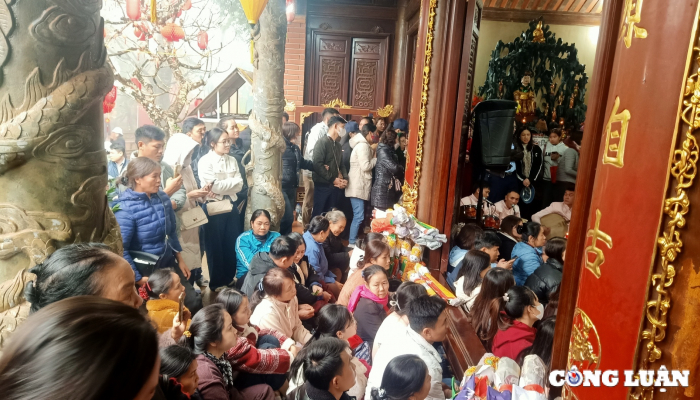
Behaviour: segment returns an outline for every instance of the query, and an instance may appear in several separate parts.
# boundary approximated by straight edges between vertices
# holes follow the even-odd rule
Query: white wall
[[[478,88],[483,85],[486,79],[489,61],[498,41],[502,40],[505,44],[511,42],[530,26],[526,23],[494,21],[483,20],[481,25],[480,36],[477,52],[475,75],[475,94],[477,94]],[[555,33],[556,37],[561,39],[565,42],[574,43],[578,51],[579,62],[584,65],[589,81],[586,89],[588,90],[592,81],[592,77],[599,27],[574,26],[562,25],[550,25],[550,31]],[[588,91],[585,98],[587,103]]]

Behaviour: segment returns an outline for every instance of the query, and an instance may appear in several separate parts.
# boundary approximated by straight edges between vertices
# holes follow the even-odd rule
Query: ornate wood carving
[[[321,73],[320,102],[323,104],[328,103],[334,99],[342,97],[342,91],[344,72],[344,60],[335,58],[321,57]]]
[[[356,42],[354,46],[354,53],[357,54],[379,54],[380,46],[378,43],[369,43],[365,44],[358,42]]]
[[[357,60],[355,65],[356,69],[354,86],[353,105],[357,107],[370,108],[375,108],[375,98],[377,87],[377,76],[379,61],[377,60]]]
[[[323,40],[322,38],[321,43],[321,51],[326,51],[344,53],[346,50],[346,41]]]

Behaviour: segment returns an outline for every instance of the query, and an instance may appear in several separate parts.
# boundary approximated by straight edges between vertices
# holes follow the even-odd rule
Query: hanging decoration
[[[525,125],[542,134],[556,127],[568,130],[579,130],[585,119],[586,107],[584,101],[588,77],[582,64],[578,60],[575,44],[564,43],[551,32],[549,25],[544,25],[542,18],[529,22],[529,29],[509,43],[498,42],[491,56],[486,82],[479,89],[479,95],[486,99],[498,99],[515,100],[518,104],[517,123]]]
[[[182,10],[185,11],[190,10],[192,6],[192,4],[191,0],[186,0],[182,7]]]
[[[161,28],[161,33],[164,38],[169,42],[177,42],[185,38],[185,34],[182,27],[174,23],[168,23]]]
[[[157,21],[157,7],[156,0],[151,0],[151,11],[150,15],[151,19],[151,23],[154,23],[154,25]]]
[[[293,22],[293,21],[295,17],[295,0],[286,0],[286,10],[287,22],[289,23]]]
[[[143,41],[147,40],[147,31],[144,29],[143,25],[139,25],[135,24],[134,27],[134,34],[138,40]]]
[[[105,97],[103,101],[103,112],[106,114],[110,113],[114,108],[115,106],[117,95],[117,88],[118,87],[114,86],[113,87],[110,91]]]
[[[202,30],[198,35],[198,39],[197,41],[198,45],[201,50],[207,50],[209,38],[207,32]]]
[[[128,18],[134,21],[140,20],[141,16],[141,0],[126,0],[126,11]]]
[[[247,19],[251,27],[251,38],[250,43],[251,59],[251,63],[254,63],[254,47],[253,30],[258,21],[260,16],[265,8],[269,0],[240,0],[243,9]]]
[[[132,76],[131,81],[140,91],[142,89],[142,85],[139,80],[135,77],[133,77]]]

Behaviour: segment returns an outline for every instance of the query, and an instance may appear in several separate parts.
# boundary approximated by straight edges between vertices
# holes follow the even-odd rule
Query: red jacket
[[[277,338],[283,347],[288,338],[279,332],[271,329],[261,329],[256,326],[250,325],[246,330],[239,327],[235,327],[238,331],[238,340],[236,345],[227,351],[227,358],[234,369],[255,374],[282,374],[288,371],[292,360],[291,355],[288,351],[281,348],[263,349],[257,349],[256,346],[258,336],[267,335],[271,335]]]
[[[499,330],[494,337],[492,345],[492,353],[497,357],[507,357],[515,361],[522,350],[532,346],[537,330],[518,321],[514,321],[512,325],[506,331]]]

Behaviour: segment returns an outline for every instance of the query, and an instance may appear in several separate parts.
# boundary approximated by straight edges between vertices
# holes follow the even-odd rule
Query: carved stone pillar
[[[106,242],[116,251],[121,252],[121,239],[116,221],[108,206],[105,193],[107,182],[101,101],[114,84],[112,73],[105,63],[106,51],[103,42],[103,21],[99,14],[102,0],[43,0],[21,1],[6,0],[0,2],[0,283],[0,324],[0,348],[3,341],[26,314],[27,308],[22,295],[24,285],[32,276],[26,271],[63,244],[85,241]]]
[[[281,156],[286,146],[281,133],[282,115],[286,103],[284,97],[284,74],[285,66],[284,59],[287,25],[284,0],[270,0],[253,32],[255,46],[253,96],[254,102],[253,111],[250,116],[252,164],[252,179],[248,181],[251,186],[245,222],[247,228],[253,211],[260,209],[267,209],[272,217],[272,230],[278,230],[286,206],[281,189]]]

